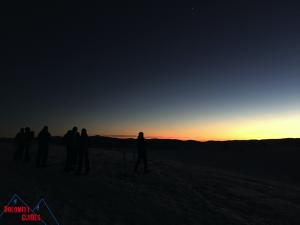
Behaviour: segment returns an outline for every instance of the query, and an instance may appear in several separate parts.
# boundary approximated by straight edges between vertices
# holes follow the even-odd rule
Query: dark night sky
[[[299,137],[300,117],[300,1],[224,1],[154,0],[149,1],[109,0],[105,1],[0,1],[1,41],[1,100],[0,137],[13,137],[21,127],[29,126],[38,133],[47,124],[52,135],[62,135],[74,126],[83,127],[92,135],[136,137],[139,131],[143,131],[146,138],[169,138],[203,140],[255,139]]]

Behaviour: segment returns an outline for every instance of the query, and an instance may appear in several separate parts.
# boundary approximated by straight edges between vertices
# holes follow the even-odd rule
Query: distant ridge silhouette
[[[185,140],[167,139],[146,139],[149,145],[149,148],[155,148],[178,149],[227,149],[246,148],[261,147],[284,146],[300,146],[300,138],[282,138],[280,139],[263,139],[255,140],[257,139],[243,140],[212,141],[214,140],[206,141]],[[91,142],[91,148],[135,148],[136,146],[135,139],[130,138],[128,139],[123,139],[107,137],[97,135],[95,136],[90,136]],[[63,137],[57,136],[52,136],[51,145],[64,145]],[[0,138],[0,143],[15,143],[14,138]]]
[[[34,214],[38,214],[33,211],[37,209],[37,213],[38,212],[40,203],[43,202],[44,202],[44,203],[52,216],[56,223],[59,225],[59,224],[53,214],[50,209],[46,203],[44,199],[41,199],[39,203],[35,206],[33,210],[29,207],[30,211]],[[12,198],[7,205],[8,207],[12,201],[16,196],[27,208],[28,206],[16,193]],[[42,219],[40,220],[43,224],[47,225]],[[0,219],[2,215],[3,215],[4,211],[4,209],[0,215]]]

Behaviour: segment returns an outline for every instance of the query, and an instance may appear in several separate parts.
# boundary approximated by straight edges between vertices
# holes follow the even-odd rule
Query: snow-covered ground
[[[62,172],[67,152],[63,146],[50,146],[48,162],[52,166],[37,169],[34,164],[37,145],[32,151],[32,163],[28,164],[12,160],[15,148],[14,144],[0,144],[0,171],[1,175],[0,202],[2,209],[16,193],[24,202],[18,201],[17,205],[23,207],[25,203],[33,209],[42,198],[44,200],[60,225],[117,224],[173,224],[233,224],[300,224],[300,188],[287,182],[271,179],[257,179],[254,172],[251,176],[241,175],[249,165],[244,164],[231,152],[219,152],[199,153],[203,160],[198,163],[197,154],[189,151],[183,152],[164,150],[148,150],[150,173],[146,174],[142,172],[143,164],[140,165],[140,174],[133,174],[133,150],[127,150],[126,159],[127,168],[125,174],[125,161],[123,157],[123,149],[90,149],[91,173],[87,176],[75,176],[74,172],[70,173]],[[21,214],[6,214],[0,216],[0,224],[27,224],[21,221]],[[44,203],[41,203],[38,213],[46,224],[57,224]],[[229,163],[236,166],[223,171],[214,160],[218,155],[222,158],[230,157]],[[283,159],[273,159],[279,150],[275,149],[269,160],[266,158],[257,164],[264,164],[263,168],[273,167],[274,163]],[[300,149],[284,149],[284,152],[300,150]],[[41,222],[30,222],[29,224],[44,224]],[[291,158],[289,162],[294,163],[298,160]],[[265,157],[273,152],[269,149]],[[297,170],[297,164],[290,167]],[[225,165],[226,160],[220,164]],[[204,159],[205,154],[210,154]],[[254,160],[248,157],[248,161]]]

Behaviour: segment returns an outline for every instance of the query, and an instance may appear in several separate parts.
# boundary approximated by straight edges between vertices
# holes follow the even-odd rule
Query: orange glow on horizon
[[[131,126],[125,124],[124,126],[118,126],[114,124],[108,128],[102,126],[100,133],[99,131],[99,127],[96,122],[86,127],[89,136],[93,136],[97,135],[115,138],[137,138],[139,132],[142,131],[146,139],[165,139],[188,140],[192,140],[204,142],[209,141],[245,140],[279,139],[290,138],[299,138],[300,116],[299,114],[291,114],[293,115],[270,116],[246,118],[232,118],[225,120],[220,119],[212,121],[208,121],[204,123],[200,120],[195,119],[190,122],[188,121],[172,123],[169,127],[167,123],[161,125],[159,122],[151,124],[134,124]],[[59,137],[65,135],[60,133]]]

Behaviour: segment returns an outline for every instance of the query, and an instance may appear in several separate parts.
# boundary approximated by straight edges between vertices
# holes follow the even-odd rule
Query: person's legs
[[[137,170],[139,166],[140,162],[142,158],[140,154],[138,155],[138,159],[135,166],[134,171],[135,172],[137,172]]]
[[[19,153],[18,151],[19,156],[19,160],[21,160],[23,156],[24,146],[22,143],[19,148]]]
[[[39,167],[40,165],[43,152],[43,149],[41,145],[39,145],[38,150],[38,152],[36,160],[36,166]]]
[[[50,146],[46,146],[43,148],[43,152],[41,153],[43,153],[42,157],[43,155],[42,160],[42,166],[45,166],[46,164],[47,158],[49,147]]]
[[[73,159],[72,164],[75,165],[76,165],[78,160],[77,161],[78,155],[78,149],[75,147],[73,150],[73,157],[72,161]]]
[[[79,151],[79,157],[78,162],[79,160],[78,165],[78,169],[76,174],[81,174],[82,169],[83,157],[83,153],[80,149]]]
[[[25,162],[28,162],[29,164],[30,160],[30,155],[29,150],[31,145],[26,145],[25,148],[26,153],[25,151],[26,155],[25,156]]]
[[[71,163],[70,165],[71,161],[71,151],[70,147],[67,147],[67,156],[65,164],[65,169],[63,170],[68,171],[70,171],[70,167]]]
[[[147,156],[146,152],[143,156],[144,168],[144,172],[147,172],[148,171],[147,167],[148,169],[147,160]]]
[[[86,167],[86,173],[87,175],[90,171],[90,166],[88,156],[89,156],[89,152],[87,150],[84,154],[85,161]]]
[[[73,167],[72,167],[74,163],[74,159],[75,149],[76,148],[72,147],[70,149],[70,169],[73,170]]]

